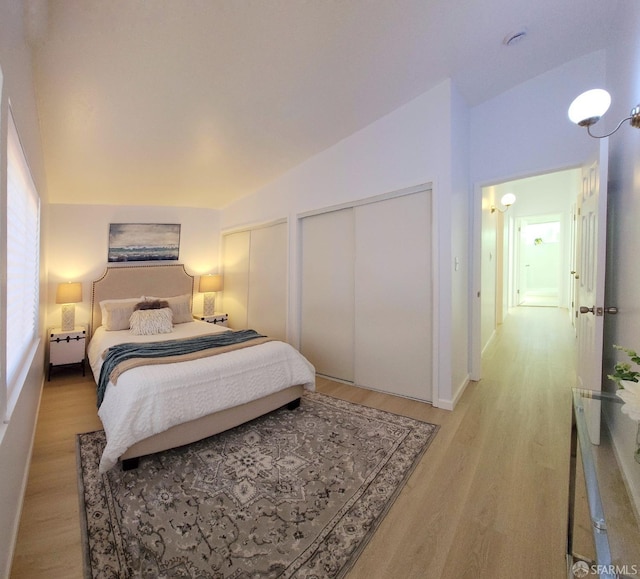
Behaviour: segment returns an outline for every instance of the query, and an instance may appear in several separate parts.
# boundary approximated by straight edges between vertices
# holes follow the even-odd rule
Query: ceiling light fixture
[[[608,92],[603,89],[593,89],[580,94],[571,104],[568,111],[569,119],[574,123],[580,126],[586,127],[588,133],[591,137],[599,139],[607,137],[615,133],[622,125],[626,121],[630,121],[631,127],[640,128],[640,104],[632,109],[630,115],[620,121],[614,130],[604,135],[595,135],[591,132],[590,127],[597,122],[607,111],[611,102],[611,98]]]
[[[506,35],[503,40],[503,44],[506,46],[512,46],[515,44],[520,42],[526,38],[527,32],[526,28],[523,28],[515,32],[512,32]]]
[[[509,208],[510,206],[514,204],[516,200],[516,196],[512,193],[507,193],[501,198],[500,202],[506,209],[500,209],[494,205],[491,206],[491,214],[497,211],[501,213],[505,213]]]

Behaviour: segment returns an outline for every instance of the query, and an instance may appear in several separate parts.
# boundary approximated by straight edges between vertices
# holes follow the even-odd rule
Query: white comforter
[[[254,400],[296,384],[301,384],[311,391],[315,388],[315,369],[297,350],[283,342],[273,341],[256,346],[185,362],[143,366],[128,370],[119,377],[116,385],[109,383],[98,413],[105,430],[107,442],[100,464],[100,472],[107,472],[127,449],[135,443],[152,435],[162,432],[175,425]],[[97,329],[88,347],[88,356],[95,379],[99,379],[103,351],[118,343],[169,340],[228,331],[223,327],[198,321],[175,325],[173,333],[154,336],[136,336],[127,331],[105,331],[103,327]]]

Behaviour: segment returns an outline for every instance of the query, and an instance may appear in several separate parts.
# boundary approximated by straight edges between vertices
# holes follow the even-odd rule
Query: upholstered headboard
[[[175,264],[165,265],[151,264],[149,265],[108,267],[102,277],[92,283],[91,314],[91,335],[101,324],[101,313],[99,302],[106,299],[119,299],[145,296],[166,297],[188,294],[192,296],[194,287],[194,277],[188,274],[182,264]]]

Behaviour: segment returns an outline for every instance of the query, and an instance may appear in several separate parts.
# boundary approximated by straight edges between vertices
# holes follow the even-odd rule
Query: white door
[[[353,208],[348,208],[305,217],[302,221],[301,322],[300,346],[302,354],[314,365],[318,374],[348,382],[354,382],[354,274],[355,248],[354,213]]]
[[[228,314],[229,326],[235,330],[250,328],[276,339],[286,341],[287,301],[287,223],[283,221],[233,233],[223,234],[223,262],[224,284],[222,308],[216,308]]]
[[[287,254],[288,242],[287,238],[288,226],[285,221],[268,226],[251,229],[249,260],[249,290],[247,310],[247,323],[248,327],[277,340],[287,341]]]
[[[318,374],[364,387],[427,401],[432,400],[432,377],[431,206],[431,192],[424,189],[396,196],[363,200],[349,207],[301,218],[301,351],[316,368]]]
[[[577,357],[577,371],[578,387],[596,391],[600,391],[602,387],[602,363],[603,347],[606,241],[608,150],[608,138],[600,141],[599,160],[583,167],[582,180],[582,193],[578,196],[577,213],[577,248],[578,260],[576,272],[577,284],[576,325],[578,350]],[[599,439],[600,411],[598,403],[587,407],[587,419],[593,443],[597,443]]]
[[[424,191],[355,207],[355,383],[360,386],[425,401],[432,401],[431,370],[432,366],[431,251],[431,236],[430,193]]]
[[[570,278],[569,285],[569,301],[570,305],[569,312],[574,333],[576,330],[576,315],[575,315],[577,299],[577,289],[578,287],[576,278],[575,278],[578,260],[577,251],[577,203],[571,206],[570,225],[570,246],[571,250],[570,255],[570,270],[569,274]]]
[[[250,234],[249,230],[223,235],[223,273],[224,277],[223,302],[222,307],[228,315],[228,326],[235,330],[247,328],[248,319],[247,310],[249,287],[249,266]]]

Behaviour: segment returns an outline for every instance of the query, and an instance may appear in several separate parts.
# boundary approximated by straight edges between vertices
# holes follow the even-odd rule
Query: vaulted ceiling
[[[574,58],[604,47],[616,0],[108,0],[48,0],[31,12],[31,37],[49,200],[54,203],[166,205],[218,208],[269,183],[289,169],[395,109],[450,77],[471,107],[522,82]],[[503,42],[505,36],[526,29],[526,39],[507,47]]]

